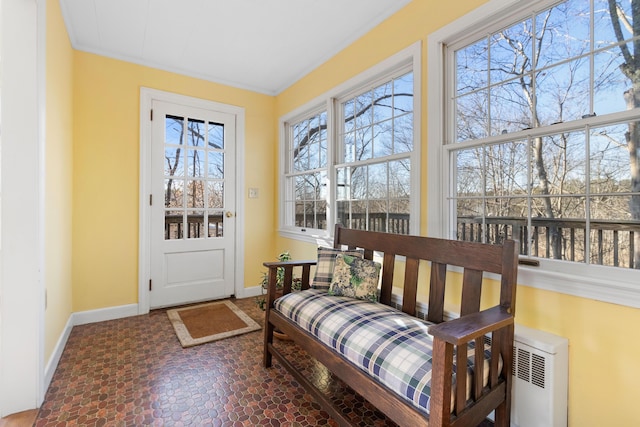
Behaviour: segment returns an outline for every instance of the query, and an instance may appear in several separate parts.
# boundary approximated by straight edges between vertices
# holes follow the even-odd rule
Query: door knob
[[[226,213],[226,217],[229,218],[233,217],[234,215],[235,214],[230,211],[227,211]]]

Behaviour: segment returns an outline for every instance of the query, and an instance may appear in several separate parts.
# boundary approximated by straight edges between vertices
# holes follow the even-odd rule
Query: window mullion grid
[[[533,186],[533,169],[532,146],[532,137],[528,137],[527,140],[527,226],[524,234],[526,249],[526,253],[528,256],[532,256],[533,235],[532,220],[532,208]]]
[[[449,112],[449,115],[445,117],[446,123],[445,139],[444,143],[446,147],[447,144],[453,143],[459,140],[458,129],[456,121],[459,112],[458,109],[458,101],[459,95],[457,92],[457,61],[455,51],[456,50],[452,49],[448,51],[447,65],[449,70],[450,68],[452,77],[446,86],[445,93],[450,94],[446,99],[448,104],[445,110]]]
[[[338,219],[337,196],[338,193],[337,188],[338,183],[337,176],[337,169],[336,165],[343,162],[344,144],[344,106],[335,98],[330,98],[326,100],[327,116],[327,173],[328,187],[327,202],[328,206],[327,211],[327,231],[332,236]]]
[[[307,149],[304,155],[304,164],[306,164],[309,169],[305,169],[300,175],[304,178],[303,201],[303,219],[304,223],[302,228],[307,229],[308,216],[311,216],[314,221],[316,217],[315,206],[315,196],[314,199],[314,211],[310,213],[312,215],[307,215],[307,204],[309,201],[307,191],[309,187],[307,185],[309,182],[309,176],[316,172],[310,168],[311,164],[311,132],[311,118],[307,118],[305,121],[305,129],[304,134],[306,135],[307,143]],[[315,228],[315,224],[310,228]]]
[[[444,154],[442,160],[446,166],[441,177],[448,183],[448,187],[443,195],[445,198],[445,208],[443,212],[445,219],[444,223],[447,228],[443,237],[451,239],[458,239],[457,210],[457,203],[458,197],[457,190],[457,172],[456,157],[459,147],[456,143],[458,139],[456,119],[458,113],[456,88],[457,64],[454,48],[445,49],[445,69],[450,71],[443,74],[445,85],[445,103],[444,109],[445,113],[443,150]]]
[[[369,231],[370,227],[370,201],[369,197],[370,191],[370,186],[369,177],[370,179],[369,169],[368,165],[364,166],[365,172],[365,194],[364,192],[365,197],[363,201],[365,204],[365,230]]]
[[[342,211],[345,221],[341,225],[350,229],[350,221],[352,217],[352,206],[351,189],[350,174],[347,174],[347,166],[344,162],[344,111],[343,104],[335,99],[334,115],[336,127],[334,134],[336,137],[336,142],[335,146],[336,150],[333,157],[332,174],[332,188],[334,195],[334,203],[332,210],[335,214],[335,222],[337,223],[339,217],[338,210],[338,187],[339,183],[337,172],[339,168],[344,169],[344,189],[343,193],[344,197],[341,201],[343,204]]]
[[[391,206],[390,191],[391,193],[390,182],[390,166],[389,162],[385,162],[386,176],[386,220],[385,228],[388,233],[391,229],[391,211],[390,213]]]
[[[209,202],[210,198],[209,193],[209,185],[210,181],[208,164],[209,160],[209,152],[210,148],[209,143],[209,127],[210,123],[206,120],[204,120],[203,131],[204,129],[204,163],[203,198],[204,214],[203,218],[205,230],[203,238],[208,239],[209,237],[209,212],[210,214]],[[223,202],[222,200],[223,207],[227,205],[224,202],[226,191],[223,195]]]
[[[585,167],[585,215],[585,235],[584,242],[585,264],[591,264],[591,238],[590,234],[591,218],[591,190],[590,183],[591,185],[590,147],[591,127],[587,125],[585,128],[585,160],[586,164]]]
[[[491,33],[487,37],[487,47],[488,51],[487,56],[487,67],[486,65],[487,75],[486,79],[487,83],[487,119],[485,125],[486,130],[485,131],[487,136],[491,136],[492,107],[491,97],[492,95],[493,83],[491,80]]]
[[[188,128],[189,118],[185,116],[183,122],[183,130],[182,139],[183,149],[180,156],[183,156],[183,178],[182,176],[183,185],[182,198],[183,196],[182,213],[182,228],[183,230],[181,238],[182,240],[186,240],[188,233],[187,234],[188,225],[187,216],[187,212],[188,176],[188,165],[189,159],[188,154]]]
[[[487,243],[488,230],[487,217],[488,212],[487,211],[488,198],[487,193],[487,178],[486,167],[488,162],[487,155],[488,145],[483,144],[482,149],[482,174],[481,178],[482,182],[482,233],[481,240],[483,243]]]
[[[295,226],[295,188],[295,183],[293,183],[293,178],[288,174],[284,174],[284,184],[283,188],[284,194],[282,208],[283,216],[282,221],[285,226]],[[293,212],[290,208],[292,203],[294,207]]]
[[[296,207],[298,202],[297,197],[297,177],[303,177],[309,171],[296,171],[285,175],[285,179],[289,180],[290,185],[286,186],[290,189],[290,197],[291,203],[293,210],[288,212],[290,212],[291,218],[289,223],[292,227],[299,228],[306,228],[304,225],[300,226],[296,226]],[[305,207],[306,199],[306,195],[304,191],[302,192],[303,198],[301,201]],[[306,224],[306,210],[303,209],[302,216],[303,214],[303,224]]]
[[[333,98],[327,98],[325,105],[327,126],[326,133],[326,164],[324,168],[325,172],[325,180],[324,184],[327,188],[326,195],[325,216],[326,226],[326,230],[329,234],[333,233],[335,221],[335,204],[336,196],[335,185],[336,181],[335,176],[335,155],[334,148],[338,142],[336,120],[335,103]]]
[[[590,234],[591,212],[590,205],[591,207],[590,186],[591,179],[590,156],[590,127],[587,123],[585,133],[585,138],[586,180],[585,215],[585,235],[584,242],[585,264],[591,264],[591,238]],[[595,102],[594,98],[595,94],[595,34],[594,1],[590,0],[590,44],[591,48],[589,54],[590,77],[589,80],[589,100],[590,104],[589,115],[595,115]]]
[[[532,123],[531,121],[530,127],[535,128],[539,127],[537,104],[537,77],[536,79],[538,63],[533,58],[536,58],[537,50],[537,45],[534,41],[531,44],[531,53],[532,57],[530,74],[531,72],[531,88],[532,92],[531,97],[532,106],[531,117]],[[532,31],[534,40],[538,39],[537,38],[537,14],[532,12],[531,18],[532,22]]]
[[[457,173],[454,172],[457,170],[456,158],[458,150],[453,148],[456,146],[453,144],[448,144],[444,146],[446,156],[445,164],[448,164],[448,170],[446,174],[448,177],[449,187],[447,191],[447,196],[445,202],[448,203],[448,207],[445,211],[448,219],[444,224],[448,224],[449,229],[444,237],[451,239],[459,239],[458,233],[457,216],[458,216],[457,209],[458,197],[457,190]]]
[[[292,125],[288,123],[286,125],[288,139],[285,162],[285,182],[289,182],[285,186],[286,190],[285,201],[285,224],[296,227],[296,178],[301,171],[294,171],[294,157],[293,153],[297,142],[295,136],[296,124]],[[287,209],[286,204],[287,199],[291,202],[292,209]]]
[[[589,88],[589,109],[588,114],[591,115],[595,114],[595,105],[594,101],[595,87],[595,53],[594,55],[595,47],[595,28],[594,1],[590,0],[590,18],[589,22],[590,30],[589,28],[590,40],[589,65],[590,69]]]

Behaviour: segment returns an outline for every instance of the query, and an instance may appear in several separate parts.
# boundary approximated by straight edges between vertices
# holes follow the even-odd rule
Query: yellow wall
[[[46,35],[46,116],[45,171],[45,283],[47,294],[47,309],[45,313],[45,361],[48,361],[59,338],[72,312],[72,239],[72,181],[73,159],[72,145],[73,141],[72,125],[73,121],[72,98],[73,76],[73,53],[62,18],[58,1],[47,2]]]
[[[47,60],[46,255],[46,277],[49,305],[46,315],[46,361],[70,313],[136,303],[138,283],[139,89],[143,86],[240,106],[246,109],[246,160],[243,171],[246,187],[260,188],[260,199],[245,199],[245,286],[252,287],[259,279],[262,268],[256,260],[273,259],[280,250],[290,249],[295,258],[314,258],[315,246],[277,237],[277,118],[287,113],[416,41],[425,41],[428,34],[485,2],[481,0],[461,2],[433,2],[415,0],[396,15],[275,98],[81,52],[71,52],[56,2],[48,2]],[[569,406],[571,426],[632,425],[638,420],[633,411],[640,368],[631,356],[640,353],[640,343],[634,339],[633,328],[640,323],[640,310],[534,289],[523,284],[518,289],[517,323],[555,333],[570,339],[570,383]],[[428,181],[422,172],[422,231],[426,228]],[[426,169],[426,107],[422,108],[422,170]],[[429,90],[426,86],[426,47],[423,43],[423,105]]]
[[[638,425],[639,416],[635,407],[640,368],[636,362],[640,347],[635,330],[640,323],[640,310],[521,286],[518,291],[516,323],[551,332],[569,338],[569,418],[571,426],[627,426]]]
[[[261,263],[255,263],[274,251],[273,213],[275,156],[274,101],[272,97],[82,52],[76,51],[74,57],[74,131],[73,172],[74,193],[73,208],[73,308],[75,312],[136,303],[138,299],[139,169],[139,106],[140,87],[146,87],[238,106],[245,108],[246,162],[238,169],[244,176],[246,187],[259,187],[259,199],[245,199],[245,279],[247,287],[255,286],[260,277]]]
[[[531,288],[522,284],[518,288],[516,321],[523,325],[551,332],[568,338],[570,342],[569,403],[569,426],[624,426],[637,425],[639,418],[635,408],[640,368],[635,356],[640,353],[640,343],[634,330],[640,323],[640,310]],[[426,98],[428,94],[426,61],[427,55],[425,43],[429,34],[484,3],[480,0],[460,2],[439,2],[415,0],[401,11],[288,89],[277,97],[277,117],[284,115],[379,62],[416,41],[423,40],[422,113],[422,205],[421,230],[426,233],[427,199],[428,183],[425,171],[427,166],[427,123]],[[281,238],[277,242],[278,250],[289,249],[295,258],[313,258],[315,246]]]

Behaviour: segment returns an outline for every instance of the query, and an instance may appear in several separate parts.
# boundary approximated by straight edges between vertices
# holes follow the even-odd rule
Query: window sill
[[[576,274],[572,272],[566,272],[552,271],[553,263],[546,260],[541,260],[541,266],[548,264],[545,268],[520,266],[518,273],[518,283],[522,285],[584,298],[636,308],[640,308],[640,270],[627,270],[597,266],[590,266],[580,265],[583,274]]]
[[[517,284],[529,287],[583,298],[635,308],[640,308],[640,270],[615,268],[596,265],[590,265],[545,259],[533,258],[541,263],[539,267],[519,265],[518,272]],[[487,279],[499,280],[500,276],[496,274],[486,274]],[[452,266],[451,271],[462,273],[462,269]]]
[[[310,243],[319,246],[332,247],[333,243],[333,237],[327,232],[322,233],[320,230],[310,230],[306,232],[302,232],[297,229],[282,229],[282,227],[279,231],[279,235],[284,238]]]

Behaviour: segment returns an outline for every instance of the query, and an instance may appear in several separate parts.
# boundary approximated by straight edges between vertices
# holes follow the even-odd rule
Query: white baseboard
[[[236,298],[243,298],[256,297],[262,295],[262,287],[260,286],[253,286],[255,287],[243,288],[243,295],[236,295]]]
[[[72,315],[73,321],[73,325],[82,325],[92,323],[129,317],[138,315],[138,304],[129,304],[127,305],[119,306],[73,313]]]
[[[44,394],[49,387],[50,384],[63,352],[73,327],[73,313],[69,318],[57,342],[53,352],[46,365],[44,375],[44,392],[40,402],[41,404],[44,399]]]

